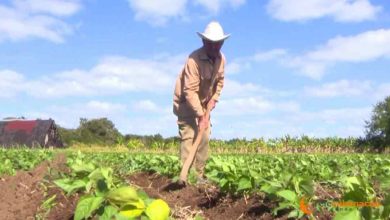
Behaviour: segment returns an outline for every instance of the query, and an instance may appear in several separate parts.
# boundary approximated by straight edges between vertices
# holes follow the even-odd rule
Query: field
[[[370,153],[369,149],[364,148],[363,153],[356,153],[356,149],[330,145],[322,148],[309,145],[294,147],[276,141],[252,147],[248,145],[241,147],[212,143],[211,150],[212,154],[207,163],[206,172],[209,182],[205,184],[196,184],[194,170],[189,175],[189,186],[182,188],[175,183],[180,172],[180,164],[174,148],[160,143],[151,150],[138,149],[135,142],[113,148],[96,148],[88,146],[58,150],[0,149],[0,196],[0,219],[81,219],[85,218],[100,219],[148,219],[183,219],[368,219],[390,219],[390,155],[386,153]]]

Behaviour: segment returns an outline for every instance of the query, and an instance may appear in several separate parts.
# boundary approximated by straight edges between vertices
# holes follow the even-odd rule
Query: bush
[[[65,143],[69,145],[75,143],[75,142],[87,144],[110,145],[114,145],[118,140],[122,136],[111,121],[106,118],[92,119],[88,120],[81,117],[79,127],[76,129],[68,129],[60,128],[59,131],[62,138]]]

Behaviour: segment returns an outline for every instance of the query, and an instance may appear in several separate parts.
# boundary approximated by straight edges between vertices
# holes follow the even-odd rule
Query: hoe
[[[187,181],[187,178],[189,170],[193,162],[200,143],[204,132],[206,128],[202,128],[198,130],[198,133],[194,142],[190,150],[189,154],[184,163],[180,174],[179,184],[185,185]],[[205,114],[208,119],[210,115],[210,109],[207,109]]]

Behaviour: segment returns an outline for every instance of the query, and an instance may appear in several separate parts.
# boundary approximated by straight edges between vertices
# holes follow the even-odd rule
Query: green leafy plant
[[[68,165],[73,172],[66,178],[55,180],[54,183],[65,191],[68,195],[77,191],[84,194],[80,199],[76,207],[74,219],[77,220],[86,219],[90,217],[96,216],[100,219],[107,220],[114,218],[119,219],[145,218],[153,220],[164,220],[168,218],[170,213],[170,209],[166,202],[160,199],[155,200],[148,197],[146,193],[133,187],[114,183],[113,172],[111,168],[103,167],[97,167],[92,162],[88,162],[82,153],[78,152],[76,157],[68,160]]]

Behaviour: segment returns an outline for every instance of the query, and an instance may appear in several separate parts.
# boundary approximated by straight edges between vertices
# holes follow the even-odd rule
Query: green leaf
[[[360,213],[358,209],[352,209],[354,210],[346,211],[341,211],[337,212],[333,220],[361,220],[361,218]]]
[[[387,195],[387,196],[382,202],[384,209],[383,208],[382,218],[385,219],[390,219],[390,194]]]
[[[128,203],[123,206],[120,211],[119,214],[127,217],[130,218],[134,218],[138,217],[143,213],[145,209],[145,205],[143,201],[143,200],[140,199],[136,202]]]
[[[288,218],[290,218],[295,217],[295,218],[299,216],[299,211],[298,210],[294,210],[290,212],[288,216]]]
[[[273,194],[280,189],[278,188],[280,187],[275,187],[268,184],[265,184],[261,186],[260,191],[265,192],[269,194]]]
[[[371,217],[373,213],[373,209],[370,207],[363,207],[360,209],[360,213],[364,220],[365,219],[369,220],[373,219]]]
[[[99,179],[103,179],[104,178],[100,168],[97,168],[88,175],[88,178],[92,180],[96,180],[95,181]]]
[[[118,210],[114,207],[110,205],[108,205],[104,207],[104,211],[102,215],[100,217],[99,215],[99,220],[112,220],[112,217],[116,215],[117,213],[118,215]]]
[[[290,190],[283,190],[276,193],[276,194],[281,197],[289,201],[293,202],[297,201],[297,197],[296,193]]]
[[[134,220],[136,219],[129,218],[120,214],[121,213],[119,213],[115,215],[115,220]]]
[[[75,213],[74,220],[81,220],[81,219],[90,217],[95,210],[97,210],[104,200],[104,198],[102,197],[96,197],[88,195],[89,196],[82,197],[79,201],[77,205]]]
[[[201,216],[197,215],[194,217],[194,220],[203,220],[205,219]]]
[[[314,188],[312,179],[307,178],[307,179],[302,180],[299,184],[300,188],[302,188],[305,193],[306,193],[306,195],[310,196],[314,195]]]
[[[380,186],[382,190],[390,190],[390,177],[384,177],[382,178],[381,178],[380,182]]]
[[[220,180],[219,183],[219,184],[221,188],[225,187],[226,183],[227,185],[229,181],[225,178],[224,178]]]
[[[70,194],[74,191],[78,189],[80,189],[86,187],[87,183],[85,181],[81,180],[74,180],[74,181],[68,178],[64,178],[66,179],[55,180],[54,183],[62,189],[69,194]]]
[[[98,191],[102,193],[104,193],[108,191],[108,187],[105,181],[101,179],[99,179],[98,181],[97,179],[96,186]]]
[[[348,201],[366,201],[368,200],[368,196],[367,195],[362,189],[358,188],[354,190],[348,192],[343,195],[343,200]]]
[[[252,187],[252,185],[250,179],[247,177],[241,177],[239,181],[237,191],[245,190],[253,188]]]
[[[356,187],[353,186],[356,185],[360,186],[361,184],[358,179],[357,177],[345,177],[342,181],[346,187],[352,190]]]
[[[136,189],[132,187],[128,186],[123,186],[110,191],[107,195],[106,198],[111,202],[115,204],[123,204],[131,202],[135,202],[138,201],[139,197],[138,197]]]
[[[108,180],[112,179],[112,176],[113,172],[112,168],[108,167],[110,168],[101,168],[101,172],[105,179]]]
[[[137,194],[140,199],[144,200],[149,199],[149,197],[147,193],[143,190],[139,189],[138,191],[137,189]]]
[[[273,212],[274,216],[275,214],[276,216],[278,211],[293,207],[293,204],[292,203],[287,201],[288,202],[280,202],[278,205],[278,207],[274,208]]]
[[[90,173],[94,170],[95,170],[95,166],[91,163],[83,163],[79,164],[75,163],[70,166],[73,171],[77,173],[83,173],[81,172]]]

